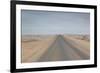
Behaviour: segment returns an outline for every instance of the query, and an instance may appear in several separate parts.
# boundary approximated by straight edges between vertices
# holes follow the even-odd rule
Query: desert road
[[[87,54],[82,50],[81,49],[83,48],[79,49],[81,48],[77,48],[73,45],[76,45],[73,43],[75,42],[68,39],[66,40],[63,36],[59,35],[58,35],[55,40],[52,44],[51,46],[50,44],[50,46],[46,52],[42,55],[38,61],[38,62],[49,61],[59,61],[74,60],[82,60],[89,59],[89,54]]]
[[[32,42],[33,41],[23,43],[25,47],[23,47],[22,56],[22,62],[41,62],[56,61],[64,61],[79,60],[86,60],[90,59],[90,53],[89,42],[87,41],[84,42],[86,43],[82,43],[80,42],[76,43],[76,42],[81,40],[76,39],[76,40],[74,39],[73,41],[73,36],[71,39],[70,36],[65,36],[65,37],[62,35],[56,35],[58,36],[54,36],[56,37],[51,39],[54,40],[50,43],[51,40],[48,40],[50,41],[44,43],[40,43],[40,47],[38,43],[37,44],[33,44],[35,43],[34,41]],[[34,46],[38,47],[39,48],[34,48]],[[82,40],[80,41],[85,41],[83,40]]]

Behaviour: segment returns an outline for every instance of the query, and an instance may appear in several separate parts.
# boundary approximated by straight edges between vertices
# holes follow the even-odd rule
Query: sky
[[[47,11],[31,10],[21,10],[21,21],[22,35],[27,35],[42,34],[89,34],[90,32],[90,14],[88,13],[71,12],[61,12],[51,11]]]

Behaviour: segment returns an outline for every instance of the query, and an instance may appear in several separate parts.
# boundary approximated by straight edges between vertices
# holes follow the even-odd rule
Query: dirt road
[[[55,40],[49,47],[48,49],[47,47],[47,51],[36,61],[40,62],[44,62],[47,61],[45,62],[50,61],[60,61],[75,60],[82,60],[89,59],[90,58],[89,53],[89,51],[87,55],[87,53],[84,53],[86,52],[82,50],[86,50],[82,48],[78,48],[74,47],[79,45],[75,45],[75,41],[72,41],[68,39],[65,39],[63,36],[59,35],[58,35]]]

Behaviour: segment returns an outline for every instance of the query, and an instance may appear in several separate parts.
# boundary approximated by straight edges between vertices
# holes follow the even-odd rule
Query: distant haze
[[[71,12],[62,12],[46,11],[30,10],[21,10],[21,21],[22,35],[27,35],[42,34],[89,34],[90,32],[90,14],[88,13]]]

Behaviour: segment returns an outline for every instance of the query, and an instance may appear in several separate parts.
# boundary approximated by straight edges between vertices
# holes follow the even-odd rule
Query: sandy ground
[[[54,40],[55,38],[55,36],[46,36],[48,37],[43,38],[45,37],[40,38],[42,37],[37,38],[35,37],[31,38],[33,37],[29,38],[31,37],[27,38],[29,37],[23,37],[22,42],[22,62],[33,62],[38,60],[36,59],[40,59],[39,58],[47,49]],[[33,38],[34,38],[34,39],[33,40]]]
[[[90,58],[90,43],[89,38],[86,38],[89,36],[85,36],[85,39],[84,36],[78,35],[57,35],[53,36],[47,35],[49,36],[26,36],[22,37],[22,63],[31,62],[38,62],[53,61],[58,61],[73,60],[85,60]]]
[[[75,47],[79,49],[79,50],[84,52],[89,55],[90,55],[90,41],[88,40],[91,40],[87,38],[83,38],[85,37],[81,35],[77,36],[72,36],[64,35],[64,37],[67,41],[68,38],[70,41],[74,41],[74,43],[73,43]],[[86,37],[88,37],[87,35]]]

